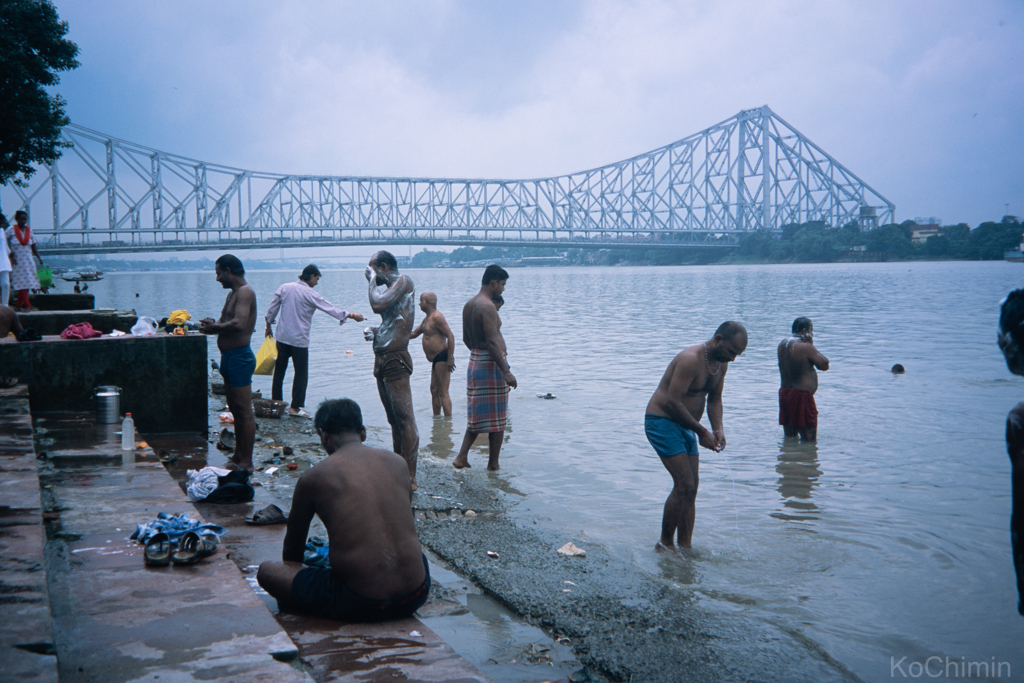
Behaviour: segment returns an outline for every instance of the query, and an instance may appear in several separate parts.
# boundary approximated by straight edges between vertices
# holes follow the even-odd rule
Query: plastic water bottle
[[[122,423],[121,449],[126,451],[133,450],[135,446],[134,429],[134,422],[129,411]]]

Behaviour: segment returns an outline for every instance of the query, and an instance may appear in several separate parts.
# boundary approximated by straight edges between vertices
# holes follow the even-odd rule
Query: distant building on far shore
[[[925,243],[929,237],[943,235],[945,232],[941,225],[941,219],[937,217],[916,217],[913,222],[917,224],[911,228],[911,242],[920,244]]]

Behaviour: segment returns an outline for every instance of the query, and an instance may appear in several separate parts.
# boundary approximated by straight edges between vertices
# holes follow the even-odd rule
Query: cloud
[[[1021,9],[1014,2],[889,2],[848,0],[817,4],[794,0],[699,2],[636,1],[479,3],[442,0],[387,3],[180,2],[158,5],[124,1],[87,5],[61,0],[56,3],[82,50],[80,70],[67,75],[61,88],[74,121],[140,143],[219,163],[275,172],[446,177],[538,177],[581,170],[631,156],[687,136],[747,108],[766,104],[896,204],[901,218],[925,213],[974,223],[997,217],[1009,201],[1024,213],[1024,171],[1014,162],[1024,151]]]

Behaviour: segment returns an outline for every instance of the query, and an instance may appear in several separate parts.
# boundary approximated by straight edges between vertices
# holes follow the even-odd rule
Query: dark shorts
[[[779,393],[780,412],[779,424],[784,426],[800,428],[816,428],[818,415],[813,394],[807,391],[794,389],[780,388]]]
[[[448,349],[446,349],[440,353],[431,361],[432,365],[436,365],[439,363],[448,363]]]
[[[409,377],[413,370],[413,362],[411,356],[407,349],[396,351],[386,352],[375,356],[373,375],[387,382],[394,381]]]
[[[431,582],[428,563],[424,554],[423,559],[425,574],[424,583],[409,595],[389,600],[369,600],[356,595],[342,583],[336,581],[331,570],[317,567],[305,567],[296,574],[292,586],[293,601],[304,611],[333,620],[358,623],[389,620],[410,616],[427,601]]]
[[[252,384],[252,377],[256,368],[256,357],[249,345],[221,352],[220,371],[228,387],[244,387]]]
[[[645,414],[645,433],[649,441],[660,457],[665,458],[685,454],[694,456],[698,455],[698,439],[694,431],[685,428],[669,418],[653,414]]]

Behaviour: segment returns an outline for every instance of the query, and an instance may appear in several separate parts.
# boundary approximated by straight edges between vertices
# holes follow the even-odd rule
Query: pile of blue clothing
[[[228,532],[224,527],[191,519],[187,513],[182,513],[176,516],[165,512],[160,512],[154,521],[143,524],[137,524],[137,528],[130,538],[144,544],[157,533],[166,533],[171,542],[178,541],[186,532],[193,531],[200,535],[207,534],[213,534],[219,537]]]
[[[308,566],[321,568],[330,569],[329,554],[329,545],[322,537],[314,536],[308,539],[304,552],[303,559],[303,564]]]

